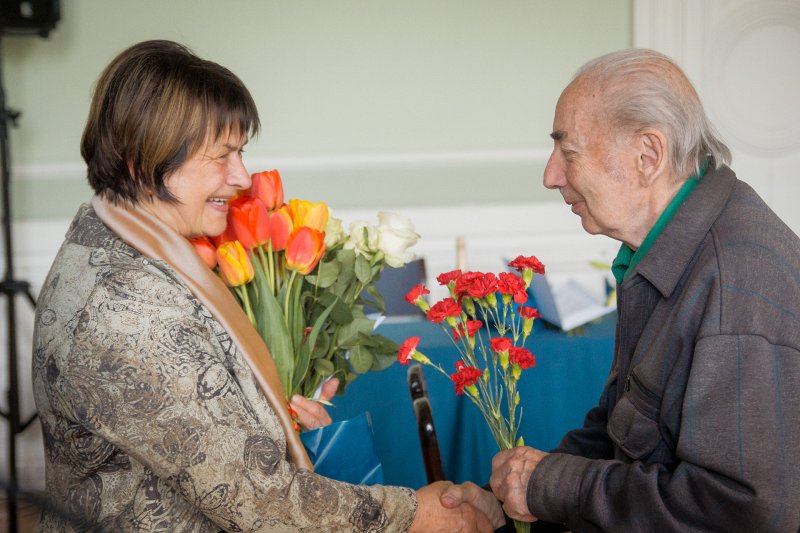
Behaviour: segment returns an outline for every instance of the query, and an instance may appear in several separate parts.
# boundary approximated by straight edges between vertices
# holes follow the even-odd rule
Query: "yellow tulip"
[[[327,224],[329,215],[327,205],[323,202],[313,203],[306,200],[293,199],[289,201],[289,208],[295,228],[302,227],[308,227],[324,233]]]
[[[250,259],[242,244],[238,240],[221,244],[217,250],[217,258],[221,277],[229,287],[237,287],[245,284],[254,278],[254,270]]]

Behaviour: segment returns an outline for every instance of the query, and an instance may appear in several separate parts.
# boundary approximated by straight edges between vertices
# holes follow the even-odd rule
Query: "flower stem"
[[[291,298],[290,298],[292,286],[298,272],[293,270],[288,282],[284,302],[284,317],[286,317],[288,323],[289,311],[289,305]]]
[[[256,327],[256,321],[249,298],[246,287],[243,285],[234,288],[240,297],[242,301],[243,307],[245,311],[248,318],[253,326]]]

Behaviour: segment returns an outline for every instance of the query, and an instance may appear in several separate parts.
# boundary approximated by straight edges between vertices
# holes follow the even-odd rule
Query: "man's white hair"
[[[635,133],[647,128],[655,128],[665,134],[669,147],[668,162],[679,180],[699,171],[699,169],[707,160],[717,168],[730,163],[731,153],[710,122],[694,88],[683,71],[668,57],[655,51],[644,49],[629,49],[604,55],[589,62],[579,69],[572,83],[589,83],[593,89],[600,91],[602,108],[597,110],[599,120],[606,122],[611,128],[621,133]]]

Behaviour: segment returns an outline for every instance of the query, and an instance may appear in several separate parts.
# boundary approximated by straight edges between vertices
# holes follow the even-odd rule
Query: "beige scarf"
[[[287,446],[292,459],[296,466],[311,470],[312,465],[296,431],[286,405],[285,394],[274,362],[266,346],[229,290],[218,276],[205,264],[189,241],[152,215],[141,209],[124,205],[116,205],[96,195],[92,200],[92,206],[103,223],[125,242],[149,258],[164,261],[178,274],[201,303],[205,306],[227,331],[249,365],[278,418],[286,436]]]

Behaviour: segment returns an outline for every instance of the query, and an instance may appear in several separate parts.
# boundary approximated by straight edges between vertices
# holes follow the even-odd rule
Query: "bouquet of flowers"
[[[364,315],[365,304],[382,311],[384,302],[375,285],[385,265],[398,268],[414,257],[408,249],[420,238],[406,219],[390,213],[379,213],[377,226],[362,222],[352,223],[349,234],[344,232],[341,220],[331,217],[326,203],[294,199],[284,202],[283,185],[277,170],[253,174],[251,188],[229,202],[228,226],[225,233],[212,239],[204,237],[193,240],[193,244],[209,266],[216,270],[233,292],[253,325],[264,340],[275,362],[288,399],[295,393],[311,398],[322,383],[333,376],[340,377],[340,392],[360,374],[385,368],[394,361],[397,344],[374,332],[374,320]]]
[[[536,308],[524,305],[528,298],[527,290],[535,274],[544,274],[545,266],[535,257],[519,256],[508,264],[518,272],[491,273],[452,271],[438,275],[437,281],[448,288],[450,296],[430,306],[423,296],[431,292],[422,285],[417,285],[406,294],[405,299],[422,310],[430,321],[441,325],[453,342],[460,356],[455,365],[455,372],[450,374],[418,350],[420,337],[410,337],[403,342],[398,351],[398,360],[405,365],[411,360],[433,368],[454,382],[456,394],[466,394],[481,412],[499,448],[504,450],[524,444],[523,436],[517,436],[522,414],[517,386],[523,370],[535,366],[535,357],[524,345],[532,331],[534,320],[540,316]],[[529,524],[516,522],[517,531],[529,531]]]

